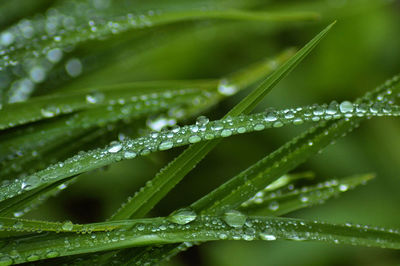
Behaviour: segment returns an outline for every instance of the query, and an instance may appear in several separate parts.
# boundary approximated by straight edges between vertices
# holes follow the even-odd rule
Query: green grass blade
[[[395,230],[359,225],[340,225],[323,222],[284,218],[251,216],[247,217],[242,214],[235,214],[241,217],[222,216],[197,216],[191,223],[179,224],[170,221],[171,218],[154,218],[112,222],[118,224],[119,228],[108,232],[94,232],[86,234],[62,233],[49,233],[32,235],[24,237],[10,238],[7,243],[0,248],[0,252],[14,263],[21,263],[63,256],[103,251],[152,244],[162,244],[199,241],[230,240],[264,240],[269,241],[278,239],[293,240],[297,241],[301,240],[316,241],[337,244],[343,244],[384,248],[400,249],[400,233]],[[95,223],[86,225],[95,228]],[[110,223],[103,223],[102,226],[111,225]]]
[[[139,192],[113,216],[113,219],[118,219],[132,217],[140,217],[144,215],[176,185],[187,173],[193,169],[195,165],[205,157],[207,153],[211,151],[218,143],[216,140],[207,142],[191,146],[165,168],[151,181],[150,185]],[[331,24],[319,34],[295,55],[264,80],[260,85],[229,112],[225,117],[234,116],[250,112],[263,97],[284,77],[312,50],[331,28],[333,24]],[[221,125],[221,135],[230,135],[234,132]],[[248,127],[242,127],[246,132]],[[229,124],[233,120],[229,119]],[[207,135],[203,137],[207,140]]]
[[[51,118],[61,115],[71,113],[82,110],[95,108],[100,106],[109,105],[122,105],[126,103],[133,104],[137,106],[149,107],[155,103],[160,106],[171,106],[178,103],[188,102],[197,97],[202,97],[206,94],[216,93],[217,80],[208,81],[171,81],[149,82],[139,82],[128,84],[124,84],[95,89],[86,89],[75,92],[67,92],[60,94],[55,94],[33,98],[27,101],[10,104],[3,107],[3,114],[0,118],[0,130],[39,120]]]
[[[14,65],[25,58],[33,58],[39,56],[46,56],[51,49],[57,49],[75,45],[94,39],[99,40],[117,34],[121,34],[130,30],[152,27],[170,23],[196,19],[224,19],[247,20],[270,21],[292,21],[316,19],[318,15],[312,12],[298,12],[286,13],[258,12],[242,10],[224,9],[218,10],[210,6],[208,9],[198,8],[189,8],[178,11],[170,10],[159,10],[157,13],[152,10],[143,10],[138,14],[119,15],[100,17],[93,17],[88,24],[87,19],[80,25],[81,29],[77,32],[72,30],[59,30],[56,34],[50,35],[44,33],[41,37],[29,42],[23,38],[16,40],[10,48],[1,49],[0,68]],[[8,30],[11,34],[17,35],[21,35],[18,28],[12,28]],[[41,20],[31,21],[33,27],[40,27]]]
[[[209,122],[209,125],[203,125],[204,130],[196,133],[196,136],[202,139],[212,139],[215,135],[215,128],[220,125],[220,136],[225,137],[246,132],[262,130],[267,128],[280,127],[284,125],[297,125],[307,122],[312,122],[352,117],[391,116],[396,116],[400,115],[400,110],[398,106],[381,106],[362,104],[363,105],[352,104],[346,101],[340,105],[334,102],[328,105],[315,105],[299,108],[287,109],[275,111],[268,111],[264,113],[246,116],[239,116],[217,121]],[[200,145],[197,152],[184,152],[186,160],[181,160],[177,159],[165,168],[139,192],[132,198],[119,210],[119,214],[115,215],[113,219],[123,219],[130,213],[135,217],[140,217],[147,213],[183,176],[182,174],[186,173],[192,169],[193,165],[187,163],[192,160],[198,160],[198,155],[207,150],[204,145]],[[270,162],[270,158],[267,157],[257,165],[245,171],[239,181],[234,186],[246,180],[251,181],[249,173],[257,173],[258,176],[264,178],[265,186],[274,180],[267,180],[265,176],[265,172],[272,171],[270,166],[266,167]],[[256,191],[244,193],[239,190],[236,192],[244,197],[250,197],[250,193],[256,193]],[[233,208],[221,201],[216,201],[210,197],[210,202],[221,204],[226,206],[226,208]],[[160,145],[167,143],[172,143],[172,137],[171,140],[162,142]],[[193,126],[190,135],[188,139],[193,138]],[[275,178],[278,174],[271,174],[271,178]],[[344,109],[344,106],[351,106],[351,109]],[[186,141],[181,136],[182,144]],[[241,184],[246,187],[249,184]],[[194,127],[199,127],[202,125],[197,125]],[[282,169],[278,167],[278,172]],[[164,190],[162,187],[169,188]],[[262,172],[258,169],[264,169]],[[232,197],[235,197],[232,191]],[[214,133],[211,133],[213,128]]]
[[[246,201],[269,184],[307,160],[311,156],[317,154],[334,141],[344,136],[355,128],[363,118],[355,117],[351,119],[347,118],[336,121],[321,122],[297,137],[287,143],[248,169],[238,175],[191,205],[201,213],[214,213],[221,214],[227,210],[237,208]],[[356,101],[358,104],[376,102],[380,104],[391,102],[395,103],[398,96],[397,94],[400,90],[400,76],[395,76],[371,92],[368,92]],[[141,251],[141,254],[133,259],[138,260],[156,263],[169,258],[186,249],[185,244],[178,246],[171,245],[159,248],[148,249],[148,252]],[[222,201],[229,206],[222,205]]]
[[[241,204],[238,210],[249,215],[253,215],[280,216],[299,209],[309,207],[323,203],[330,198],[335,197],[360,185],[363,185],[375,176],[372,174],[366,174],[362,175],[358,175],[345,178],[329,180],[312,186],[306,186],[294,189],[286,189],[274,191],[262,190],[249,200]]]

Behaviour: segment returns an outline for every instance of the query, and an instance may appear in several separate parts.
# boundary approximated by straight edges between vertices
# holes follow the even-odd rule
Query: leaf
[[[109,105],[123,105],[128,104],[143,109],[158,106],[165,108],[181,103],[187,102],[191,102],[193,98],[202,97],[211,98],[213,93],[217,93],[218,81],[216,80],[208,81],[170,81],[148,82],[139,82],[106,87],[104,88],[79,90],[78,92],[67,92],[60,94],[53,94],[40,97],[36,97],[24,102],[19,102],[7,105],[2,110],[3,114],[0,118],[0,130],[20,125],[39,120],[52,118],[63,114],[67,114],[86,109],[92,109],[100,106]]]
[[[43,233],[25,237],[11,238],[0,249],[4,258],[13,263],[22,263],[63,256],[103,251],[152,244],[161,244],[198,241],[229,240],[264,240],[269,241],[279,239],[296,240],[294,241],[306,240],[324,242],[335,244],[343,244],[396,249],[400,249],[400,233],[395,230],[359,225],[339,225],[322,222],[297,219],[269,217],[247,217],[239,213],[228,214],[224,216],[193,216],[191,222],[183,224],[178,224],[170,221],[172,217],[164,218],[154,218],[120,221],[109,223],[102,223],[102,226],[111,226],[117,224],[119,228],[108,232],[94,232],[86,234],[66,233]],[[87,227],[97,228],[98,224],[88,224]]]
[[[252,166],[191,205],[196,210],[201,213],[211,214],[221,214],[228,210],[237,208],[243,203],[248,200],[256,193],[305,161],[311,156],[321,151],[327,146],[339,138],[344,136],[349,132],[354,129],[363,118],[358,117],[341,119],[336,121],[321,122],[287,143]],[[400,76],[395,76],[371,92],[367,92],[365,96],[356,101],[359,105],[366,104],[365,102],[381,105],[387,103],[395,103],[396,95],[400,88]],[[169,258],[186,249],[185,243],[180,245],[171,245],[158,248],[150,248],[135,257],[127,255],[137,261],[156,263]]]
[[[299,209],[324,203],[328,199],[339,195],[362,184],[364,184],[375,176],[371,174],[364,174],[338,179],[331,179],[313,186],[306,186],[294,189],[286,189],[274,191],[263,190],[259,192],[253,197],[247,201],[241,204],[238,210],[249,215],[267,215],[280,216]]]
[[[145,214],[177,184],[188,172],[194,168],[196,164],[204,158],[218,143],[217,141],[210,141],[191,146],[159,173],[152,181],[148,183],[149,185],[139,192],[114,215],[111,219],[116,219],[134,217],[140,217]],[[232,109],[226,116],[228,124],[234,123],[237,118],[230,118],[230,116],[236,116],[241,114],[250,112],[254,107],[273,87],[280,80],[288,74],[317,44],[334,24],[331,24],[306,45],[306,46],[269,76],[251,93]],[[220,137],[229,136],[235,133],[235,131],[226,127],[229,125],[219,124],[214,122],[211,126],[212,131],[207,132],[204,138],[200,137],[201,131],[195,134],[202,139],[210,140],[214,138],[215,131],[220,131]],[[266,127],[261,119],[265,121],[264,117],[259,117],[260,124],[254,123],[250,123],[253,125],[236,127],[237,133],[255,130],[262,130]],[[193,143],[193,136],[188,137],[189,142]],[[199,123],[199,126],[206,127],[206,125]],[[245,121],[250,121],[250,119],[245,119]]]
[[[68,27],[58,28],[53,34],[48,34],[41,28],[41,24],[45,19],[41,18],[26,22],[32,26],[33,34],[43,33],[35,38],[19,38],[25,34],[17,27],[13,27],[7,30],[11,34],[18,37],[9,48],[1,49],[0,68],[15,65],[26,57],[34,58],[38,56],[46,56],[53,49],[58,49],[77,45],[84,42],[95,39],[102,39],[134,29],[139,29],[192,19],[230,19],[247,20],[270,21],[291,21],[317,19],[316,13],[300,12],[283,13],[281,12],[258,12],[242,10],[224,9],[217,9],[211,6],[207,9],[187,6],[181,7],[181,10],[165,9],[154,10],[148,9],[133,13],[125,9],[125,15],[90,16],[70,29]],[[76,5],[72,8],[83,8],[85,7]],[[85,4],[89,10],[90,5]],[[79,31],[74,30],[79,26]]]

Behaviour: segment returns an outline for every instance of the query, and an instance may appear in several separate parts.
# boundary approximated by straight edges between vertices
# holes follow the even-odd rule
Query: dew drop
[[[304,121],[300,118],[296,118],[293,120],[293,124],[295,125],[299,125],[303,124]]]
[[[242,227],[245,223],[247,218],[245,215],[240,212],[236,210],[232,210],[225,212],[223,219],[229,226],[233,227],[238,228]]]
[[[193,135],[189,137],[188,141],[191,143],[196,143],[202,140],[201,139],[200,137],[196,135]]]
[[[236,93],[238,89],[235,85],[229,84],[227,80],[222,80],[219,85],[218,88],[218,92],[223,95],[225,96],[229,96],[234,94]]]
[[[326,111],[326,114],[331,115],[337,114],[339,106],[337,102],[336,101],[332,101],[329,105]]]
[[[38,255],[34,254],[31,255],[27,257],[27,261],[31,262],[34,261],[41,259],[40,258]]]
[[[134,152],[130,151],[125,151],[124,154],[124,158],[128,159],[132,159],[136,157],[138,155]]]
[[[268,233],[262,232],[264,233],[260,233],[259,235],[262,240],[271,241],[273,241],[277,239],[276,236],[269,233]]]
[[[339,107],[341,112],[343,113],[347,113],[352,112],[354,107],[352,103],[348,101],[345,101],[341,103]]]
[[[207,125],[209,123],[209,119],[207,117],[203,116],[199,116],[196,120],[196,125],[201,126]]]
[[[222,240],[227,239],[228,236],[224,233],[220,233],[218,236],[218,238]]]
[[[246,132],[247,131],[245,127],[239,127],[237,130],[238,133],[242,134]]]
[[[264,118],[265,120],[265,121],[269,122],[273,122],[277,120],[277,119],[276,115],[272,112],[270,112],[266,114]]]
[[[49,50],[46,56],[49,61],[53,63],[56,63],[60,61],[62,57],[63,53],[61,49],[57,48]]]
[[[232,135],[232,131],[229,129],[225,129],[221,132],[221,136],[224,137],[228,137]]]
[[[215,122],[211,127],[212,130],[219,131],[223,129],[223,125],[219,122]]]
[[[339,184],[339,190],[343,192],[347,191],[349,187],[347,187],[349,186],[345,184],[341,184],[340,186]]]
[[[87,95],[86,96],[86,102],[90,104],[96,104],[101,103],[104,99],[104,94],[99,92],[93,92]]]
[[[74,58],[69,60],[68,60],[65,66],[65,68],[69,76],[70,75],[71,77],[75,77],[79,76],[82,72],[82,64],[80,60],[76,58]]]
[[[172,222],[178,224],[182,225],[187,224],[193,221],[197,218],[197,215],[192,209],[188,208],[182,208],[172,213],[167,219]]]
[[[121,143],[117,142],[118,141],[113,141],[112,143],[111,141],[109,148],[108,147],[108,152],[112,153],[116,153],[120,151],[122,148],[122,147]]]
[[[168,140],[161,142],[159,146],[159,150],[167,150],[173,147],[173,142],[171,140]]]
[[[279,209],[279,203],[276,201],[272,201],[268,206],[268,207],[271,211],[275,211]]]
[[[72,231],[73,227],[73,223],[71,221],[67,221],[63,223],[62,228],[63,230],[68,231]]]
[[[49,251],[46,255],[47,258],[54,258],[60,255],[59,254],[57,251]]]
[[[60,113],[60,112],[59,108],[58,108],[54,106],[50,105],[50,106],[43,107],[41,110],[41,115],[42,113],[43,117],[49,118],[53,117],[58,114]]]
[[[260,131],[266,128],[265,127],[263,124],[258,124],[254,126],[254,130],[256,131]]]

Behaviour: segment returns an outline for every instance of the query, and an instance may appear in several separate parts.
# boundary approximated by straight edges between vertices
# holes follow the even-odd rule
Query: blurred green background
[[[83,45],[70,55],[81,58],[86,72],[77,79],[60,81],[57,75],[43,84],[43,90],[55,87],[82,87],[142,80],[210,78],[223,76],[266,57],[271,57],[288,47],[300,47],[329,23],[337,19],[337,25],[304,62],[272,91],[258,107],[258,111],[268,107],[287,107],[317,103],[324,103],[334,100],[352,100],[380,84],[400,71],[400,2],[377,0],[329,0],[325,1],[267,1],[261,5],[264,10],[273,10],[282,8],[315,11],[321,13],[321,19],[315,22],[272,23],[258,22],[210,21],[186,22],[159,27],[101,42],[93,42]],[[399,205],[400,199],[400,123],[396,118],[377,118],[362,123],[361,127],[300,167],[296,171],[313,170],[319,180],[373,171],[378,176],[367,185],[346,193],[339,198],[330,200],[326,204],[292,213],[287,216],[341,223],[350,222],[400,228]],[[400,255],[399,251],[331,245],[320,243],[279,241],[269,242],[218,241],[195,247],[171,261],[170,265],[219,265],[223,266],[250,265],[400,265]],[[182,148],[118,163],[100,171],[85,173],[77,182],[34,212],[29,216],[54,220],[71,220],[75,222],[91,222],[104,220],[162,167],[178,155]],[[225,140],[160,203],[151,215],[167,215],[175,209],[189,204],[275,149],[306,128],[306,126],[270,130],[233,137]],[[219,118],[246,94],[247,90],[222,102],[206,113],[211,119]],[[31,13],[44,9],[50,1],[42,1],[37,10],[32,7]]]

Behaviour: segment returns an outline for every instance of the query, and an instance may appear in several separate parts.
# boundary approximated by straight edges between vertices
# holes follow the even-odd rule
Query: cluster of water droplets
[[[182,104],[189,104],[196,106],[197,102],[201,103],[209,100],[210,98],[215,97],[215,92],[192,88],[186,88],[184,89],[169,89],[161,90],[157,92],[147,93],[139,95],[133,91],[121,91],[122,96],[117,92],[94,90],[88,93],[76,96],[75,94],[71,95],[62,95],[65,100],[61,103],[57,103],[39,104],[29,107],[29,114],[26,114],[17,121],[12,115],[0,119],[0,129],[10,127],[44,118],[49,118],[83,109],[90,108],[101,105],[107,105],[106,111],[113,111],[110,109],[118,109],[122,114],[126,114],[134,112],[138,113],[141,111],[152,110],[164,110]],[[15,108],[8,112],[15,112]],[[60,100],[56,98],[54,101]],[[11,109],[14,106],[10,105]],[[4,111],[8,111],[6,108]]]
[[[229,210],[222,216],[199,216],[192,209],[186,208],[175,212],[165,219],[158,218],[127,221],[121,228],[103,232],[88,231],[83,234],[66,235],[58,234],[52,235],[44,234],[31,238],[27,238],[11,241],[0,249],[4,262],[7,258],[14,263],[20,263],[53,257],[77,254],[83,249],[95,246],[101,249],[108,249],[117,244],[120,247],[148,244],[151,240],[152,244],[170,242],[186,242],[185,246],[191,246],[190,242],[201,240],[244,240],[249,241],[258,239],[270,241],[278,239],[301,240],[314,240],[332,243],[342,243],[372,246],[389,247],[398,246],[396,240],[400,238],[400,233],[396,230],[368,226],[347,224],[338,226],[316,221],[306,221],[284,218],[260,217],[249,217],[235,210]],[[72,231],[74,227],[73,223],[67,222],[62,225],[64,231]],[[41,241],[52,241],[52,248],[43,248],[39,245]],[[371,239],[367,237],[372,232],[381,236],[377,239]],[[24,226],[19,225],[13,229],[17,231]],[[32,240],[37,244],[32,246]],[[351,237],[348,236],[351,231]]]
[[[305,186],[297,189],[293,184],[291,184],[281,189],[272,191],[267,188],[258,192],[250,199],[242,204],[241,207],[246,210],[266,208],[272,213],[281,210],[281,205],[285,206],[290,205],[292,209],[294,205],[304,207],[309,207],[318,204],[322,204],[328,199],[347,191],[361,184],[365,184],[370,177],[361,177],[346,178],[342,180],[334,179],[322,182],[312,186]]]
[[[196,143],[201,141],[210,140],[217,138],[222,138],[237,134],[242,134],[247,132],[258,131],[273,127],[280,127],[284,125],[293,124],[297,125],[307,121],[313,122],[344,118],[357,117],[380,116],[386,115],[391,116],[400,114],[398,106],[392,105],[375,104],[369,105],[365,103],[355,104],[345,101],[340,104],[333,102],[328,105],[315,105],[311,106],[280,110],[269,110],[266,112],[246,116],[230,117],[220,120],[210,122],[208,118],[204,117],[199,117],[196,124],[182,127],[176,126],[169,130],[158,132],[153,132],[148,135],[134,139],[127,139],[123,141],[114,141],[109,146],[104,149],[98,149],[76,155],[66,160],[65,162],[53,165],[33,176],[13,181],[4,185],[0,186],[1,196],[1,200],[14,196],[18,193],[35,188],[39,185],[54,182],[63,178],[77,174],[100,167],[107,164],[124,159],[132,159],[139,155],[146,155],[152,152],[161,151],[184,145]],[[87,162],[82,165],[82,161]]]
[[[159,15],[160,11],[150,10],[141,12],[137,14],[130,13],[126,15],[126,8],[122,13],[122,8],[117,4],[111,6],[111,1],[104,5],[96,4],[101,0],[88,0],[84,1],[72,1],[62,2],[49,9],[43,14],[39,14],[30,19],[24,19],[0,33],[0,76],[4,84],[0,84],[0,88],[3,92],[0,98],[6,98],[9,103],[27,100],[37,85],[45,81],[50,72],[63,58],[65,54],[73,50],[76,45],[91,39],[103,39],[112,35],[134,28],[143,28],[151,25],[152,17]],[[83,71],[83,64],[80,58],[70,58],[63,61],[64,73],[72,78],[79,76]],[[8,86],[8,96],[3,95]],[[99,8],[106,5],[108,8]]]

